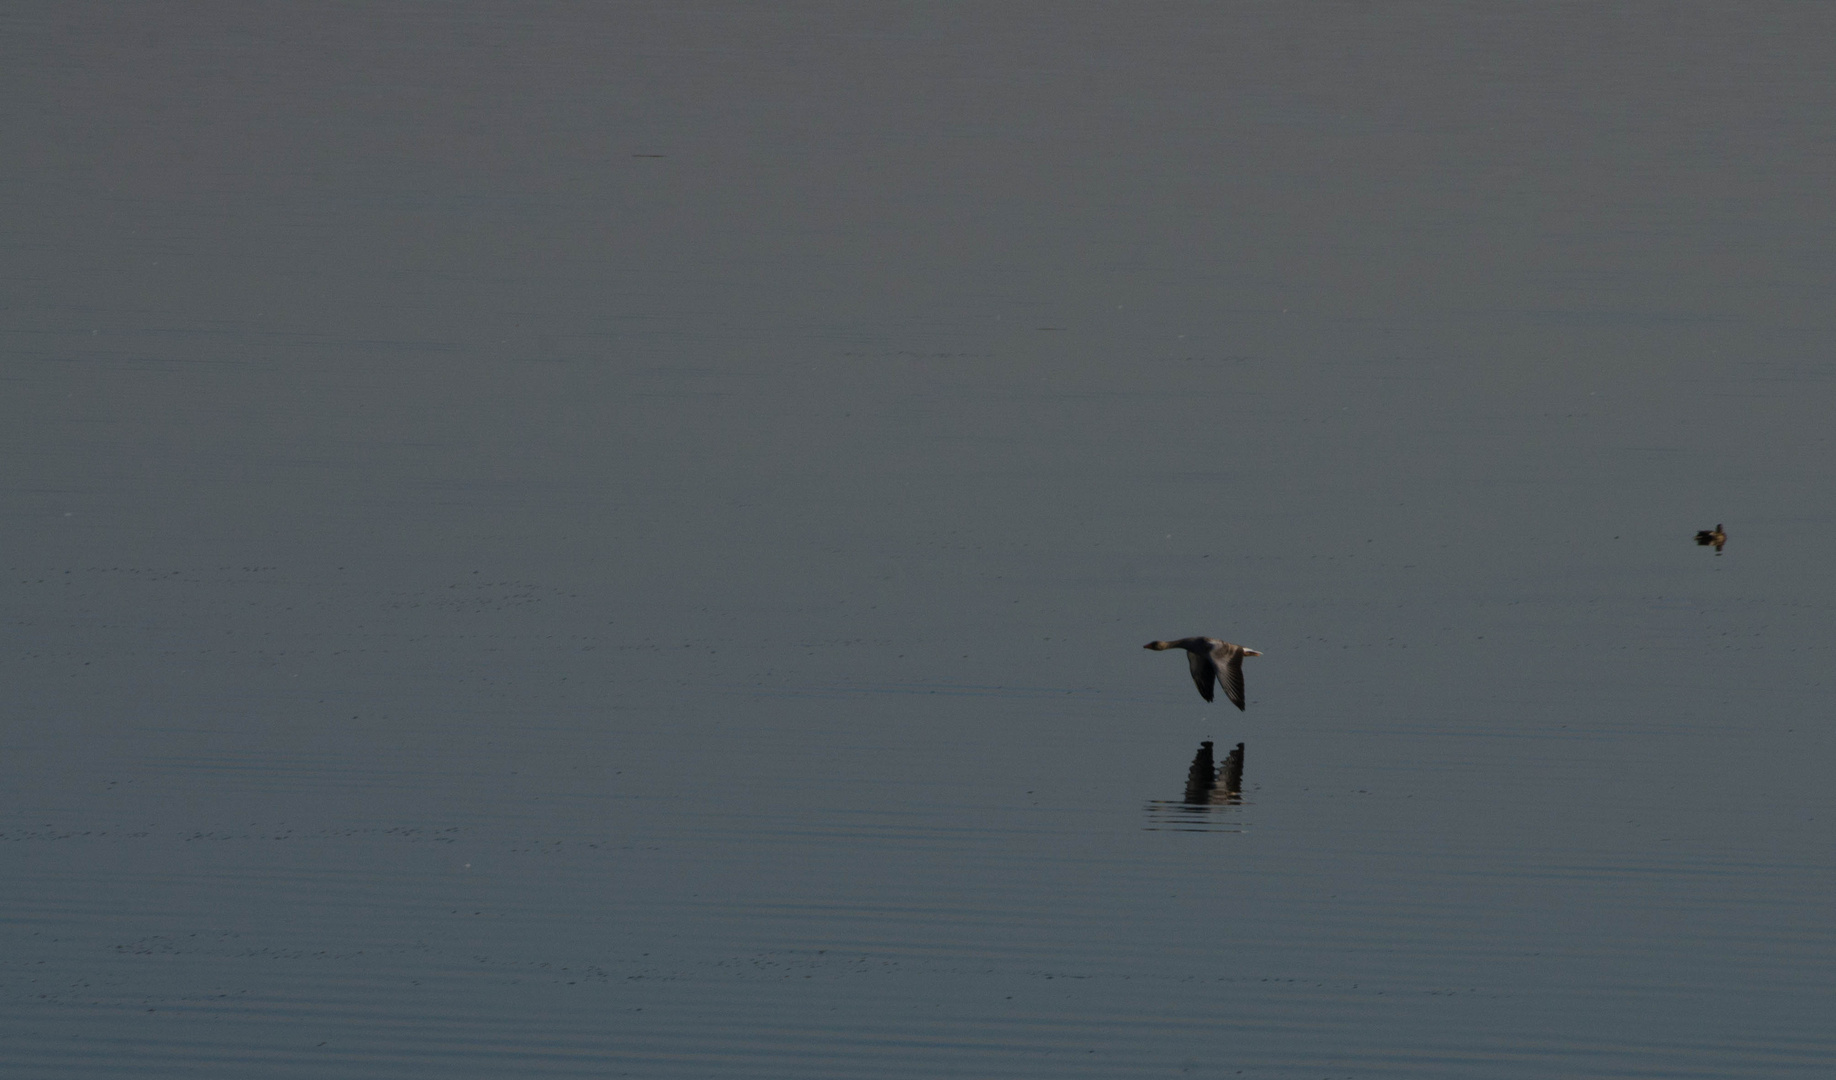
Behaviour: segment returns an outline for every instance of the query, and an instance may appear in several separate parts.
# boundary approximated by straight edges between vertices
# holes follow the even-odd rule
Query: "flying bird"
[[[1222,684],[1228,699],[1241,710],[1245,709],[1242,661],[1245,656],[1261,656],[1261,652],[1238,645],[1206,637],[1190,637],[1172,641],[1153,641],[1143,647],[1157,652],[1177,648],[1187,650],[1191,675],[1202,697],[1208,702],[1214,701],[1214,685]]]
[[[1714,530],[1700,530],[1695,535],[1695,541],[1700,546],[1714,545],[1717,554],[1720,554],[1726,541],[1726,535],[1722,525],[1718,523]]]

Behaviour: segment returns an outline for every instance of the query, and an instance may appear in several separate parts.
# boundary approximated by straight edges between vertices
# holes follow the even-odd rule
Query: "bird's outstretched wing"
[[[1208,702],[1214,701],[1214,684],[1217,672],[1216,665],[1207,654],[1197,651],[1188,651],[1189,668],[1193,679],[1202,697]]]
[[[1243,654],[1239,652],[1231,654],[1219,670],[1219,681],[1223,684],[1227,698],[1241,710],[1245,711],[1244,681],[1242,672]]]

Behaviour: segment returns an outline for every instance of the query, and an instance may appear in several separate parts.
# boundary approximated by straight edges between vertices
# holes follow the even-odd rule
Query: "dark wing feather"
[[[1219,676],[1229,700],[1238,707],[1240,711],[1245,710],[1244,683],[1242,670],[1243,654],[1234,652],[1228,659],[1220,671]]]
[[[1214,701],[1214,683],[1217,672],[1215,663],[1206,654],[1196,651],[1188,651],[1189,666],[1192,677],[1202,697],[1208,702]]]

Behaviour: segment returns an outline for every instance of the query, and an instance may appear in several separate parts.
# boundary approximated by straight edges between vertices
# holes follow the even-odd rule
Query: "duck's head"
[[[1174,647],[1171,642],[1158,640],[1147,643],[1143,648],[1157,651],[1164,651]]]

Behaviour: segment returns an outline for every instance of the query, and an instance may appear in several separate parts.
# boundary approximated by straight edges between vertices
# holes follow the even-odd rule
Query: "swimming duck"
[[[1170,641],[1153,641],[1143,647],[1157,652],[1177,648],[1187,650],[1191,675],[1202,697],[1208,702],[1214,701],[1214,684],[1222,684],[1228,699],[1241,710],[1245,709],[1242,661],[1245,656],[1261,656],[1261,652],[1238,645],[1206,637],[1191,637]]]
[[[1726,541],[1726,535],[1722,525],[1718,523],[1714,530],[1701,530],[1696,533],[1695,540],[1699,546],[1708,546],[1712,544],[1716,548],[1716,553],[1720,554]]]

